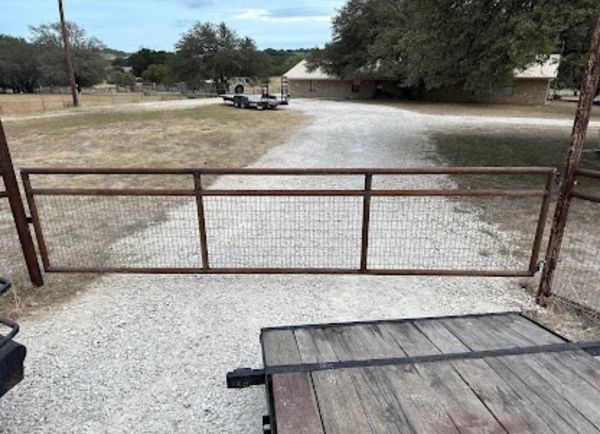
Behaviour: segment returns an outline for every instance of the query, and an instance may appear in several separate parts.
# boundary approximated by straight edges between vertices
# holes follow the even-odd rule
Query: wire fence
[[[597,225],[600,220],[600,197],[597,196],[600,191],[600,178],[580,176],[569,214],[553,285],[553,294],[559,297],[562,301],[571,302],[596,312],[600,315],[600,263],[597,253],[600,246],[600,232]],[[596,172],[596,176],[600,176],[600,172]]]
[[[24,169],[22,175],[43,263],[47,271],[132,272],[294,273],[424,274],[502,276],[527,276],[535,272],[550,194],[547,187],[553,171],[546,168],[416,168],[412,169],[190,169],[168,170],[136,169]],[[474,174],[494,176],[525,174],[541,177],[540,188],[506,189],[460,189],[447,178],[447,174],[468,175]],[[125,176],[157,176],[157,188],[88,188],[89,176],[120,177]],[[499,230],[485,214],[489,209],[504,210],[506,219],[517,219],[527,232]],[[84,187],[46,188],[43,182],[58,175],[85,178]],[[164,177],[176,175],[189,176],[189,189],[164,189]],[[218,175],[224,175],[210,188],[202,188],[202,181]],[[35,177],[36,185],[32,186],[30,176]]]

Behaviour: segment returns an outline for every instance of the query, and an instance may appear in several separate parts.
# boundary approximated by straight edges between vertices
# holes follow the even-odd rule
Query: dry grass
[[[577,106],[576,102],[556,100],[557,101],[549,101],[547,105],[543,106],[524,106],[500,104],[491,105],[487,104],[465,103],[447,103],[403,100],[399,101],[389,100],[391,101],[380,100],[372,102],[375,104],[383,104],[392,106],[401,109],[410,110],[425,114],[446,115],[477,116],[520,117],[554,118],[561,119],[573,119],[575,115]],[[594,106],[591,119],[600,120],[600,106]]]
[[[19,115],[43,113],[43,112],[67,109],[72,107],[72,100],[71,95],[63,94],[0,94],[0,115]],[[154,102],[183,99],[182,96],[175,94],[153,95],[147,95],[140,92],[136,93],[108,94],[82,94],[80,100],[81,108],[109,106],[143,102]]]
[[[282,142],[285,134],[293,133],[305,120],[300,114],[284,109],[269,111],[239,110],[219,104],[191,109],[167,111],[143,111],[78,113],[74,115],[11,121],[4,124],[16,167],[46,166],[125,167],[139,166],[152,167],[240,167],[250,164],[272,147]],[[16,317],[33,308],[47,307],[84,289],[95,277],[90,275],[74,275],[46,274],[46,286],[35,289],[29,284],[6,201],[0,201],[0,232],[4,241],[0,253],[1,273],[13,280],[15,289],[0,301],[0,312]],[[116,186],[190,186],[190,179],[144,177],[134,183],[131,178],[124,177],[53,179],[43,185]],[[132,233],[122,234],[108,233],[104,234],[90,234],[90,239],[108,244]],[[154,214],[147,218],[157,224],[165,215],[165,210],[156,208]],[[64,220],[73,220],[65,208]]]
[[[516,166],[554,166],[561,170],[569,139],[568,129],[519,126],[482,128],[478,126],[467,128],[454,128],[432,133],[430,137],[434,140],[441,164],[453,165]],[[597,281],[598,271],[594,254],[598,249],[596,233],[591,230],[598,220],[600,208],[577,200],[572,210],[561,255],[563,264],[569,264],[567,268],[559,268],[553,289],[559,294],[600,312],[600,288]],[[551,310],[536,314],[536,319],[573,339],[597,339],[600,335],[600,321],[596,318],[584,317],[579,313],[557,305]],[[523,201],[512,200],[506,209],[491,207],[482,202],[480,206],[480,216],[507,231],[522,235],[515,240],[523,249],[533,229],[527,222],[531,217],[531,209],[523,206]],[[538,188],[544,186],[541,177],[509,177],[456,177],[456,181],[466,188]],[[583,167],[600,171],[600,159],[592,153],[584,153]],[[586,147],[590,149],[600,149],[600,135],[598,130],[591,129]],[[577,189],[598,194],[599,183],[581,180]],[[533,294],[537,289],[537,279],[523,279],[522,286]],[[542,245],[545,249],[554,207],[552,203],[546,224],[546,236]],[[512,218],[505,218],[508,213]]]

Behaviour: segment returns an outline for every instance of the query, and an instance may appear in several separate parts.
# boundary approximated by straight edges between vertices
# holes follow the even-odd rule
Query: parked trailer
[[[271,327],[261,330],[263,369],[238,368],[227,375],[228,388],[237,388],[264,385],[266,389],[268,414],[262,418],[264,434],[332,433],[367,433],[374,425],[379,433],[417,432],[422,433],[492,432],[497,433],[600,432],[598,413],[600,361],[593,358],[600,352],[600,342],[571,342],[517,312],[505,312],[470,315]]]
[[[280,105],[280,101],[276,97],[272,97],[259,95],[254,95],[236,94],[230,95],[226,94],[221,96],[225,102],[232,102],[234,107],[241,108],[273,109]]]
[[[268,80],[261,83],[261,95],[250,95],[244,94],[245,86],[242,84],[235,85],[235,94],[227,94],[221,95],[224,101],[233,103],[233,107],[242,108],[273,109],[278,107],[280,105],[288,105],[290,97],[289,92],[289,86],[287,77],[282,77],[281,82],[281,92],[280,96],[275,95],[270,93],[269,84]]]
[[[4,395],[21,381],[24,375],[24,361],[26,354],[26,348],[22,345],[15,342],[13,340],[19,330],[18,324],[13,321],[0,317],[0,324],[12,330],[5,335],[0,334],[0,398]],[[7,280],[0,277],[0,294],[5,293],[11,287],[11,283]]]

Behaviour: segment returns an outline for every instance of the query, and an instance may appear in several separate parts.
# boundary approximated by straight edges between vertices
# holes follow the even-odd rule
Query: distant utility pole
[[[65,55],[65,62],[67,73],[69,77],[70,84],[73,101],[73,105],[78,108],[79,104],[79,97],[73,67],[67,27],[64,14],[63,2],[62,0],[58,0],[59,12],[60,16],[61,30]]]

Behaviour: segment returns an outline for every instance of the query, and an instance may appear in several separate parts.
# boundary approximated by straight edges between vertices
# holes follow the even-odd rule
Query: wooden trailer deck
[[[270,410],[270,432],[281,434],[422,433],[600,433],[600,362],[589,354],[598,350],[598,343],[573,344],[517,313],[503,313],[450,317],[268,328],[261,331],[265,381]]]

